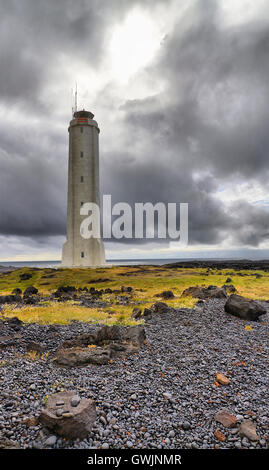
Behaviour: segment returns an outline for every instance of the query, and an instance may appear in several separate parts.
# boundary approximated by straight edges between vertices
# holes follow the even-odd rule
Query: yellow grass
[[[14,308],[7,306],[4,313],[4,317],[8,318],[9,317],[16,316],[21,320],[28,323],[51,324],[69,324],[74,320],[92,323],[108,324],[118,324],[127,325],[136,324],[137,322],[131,318],[132,308],[128,307],[117,306],[117,313],[111,314],[112,309],[108,308],[102,309],[82,307],[69,301],[70,302],[50,302],[44,306],[36,306],[32,305]]]
[[[191,286],[197,285],[201,286],[216,285],[220,287],[224,284],[228,276],[232,278],[232,283],[236,288],[239,294],[254,299],[269,300],[269,273],[261,271],[239,271],[249,276],[229,275],[229,269],[218,271],[212,271],[208,274],[205,269],[180,268],[170,269],[160,266],[132,266],[128,267],[116,266],[111,268],[93,269],[59,269],[55,270],[45,269],[35,270],[31,268],[24,268],[6,275],[0,275],[0,295],[10,294],[15,287],[19,287],[24,291],[26,287],[32,285],[38,288],[39,292],[44,295],[54,292],[59,286],[92,287],[99,289],[111,288],[120,290],[122,285],[133,287],[132,304],[127,306],[117,305],[116,294],[104,294],[102,299],[112,305],[105,308],[89,308],[80,306],[73,301],[67,302],[43,302],[41,306],[24,306],[20,308],[15,308],[11,305],[6,305],[4,309],[4,317],[16,316],[25,322],[36,322],[44,324],[57,323],[69,323],[73,320],[104,324],[119,324],[128,325],[138,323],[131,318],[133,307],[148,308],[154,303],[163,300],[155,294],[171,289],[176,297],[165,301],[169,306],[177,308],[183,307],[192,308],[198,299],[188,298],[181,298],[182,291]],[[32,273],[32,278],[26,281],[20,281],[20,273]],[[258,273],[262,275],[260,279],[255,278]],[[108,279],[104,282],[97,281],[98,279]]]

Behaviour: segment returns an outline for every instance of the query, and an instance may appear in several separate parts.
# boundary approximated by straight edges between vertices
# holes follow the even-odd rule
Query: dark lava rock
[[[142,325],[126,327],[114,325],[112,326],[104,326],[95,333],[80,335],[70,340],[65,341],[58,349],[56,356],[56,362],[58,365],[71,366],[85,365],[90,363],[97,364],[107,364],[111,357],[120,356],[128,354],[138,350],[145,343],[145,331]]]
[[[158,302],[154,304],[153,304],[150,309],[152,313],[164,313],[170,310],[170,307],[166,304],[162,302]],[[145,315],[145,310],[144,313]]]
[[[34,305],[39,303],[40,299],[40,297],[39,296],[35,296],[29,295],[30,296],[25,296],[23,299],[24,304],[29,305]]]
[[[133,309],[132,313],[131,317],[132,315],[132,318],[136,319],[141,318],[142,314],[142,313],[141,309],[140,309],[136,307],[136,308]]]
[[[45,350],[44,346],[40,344],[33,341],[31,341],[27,343],[26,348],[27,352],[32,351],[36,352],[41,355],[42,354],[46,351]]]
[[[11,303],[18,303],[22,301],[20,295],[8,295],[4,296],[0,296],[0,304],[4,304],[6,303],[10,304]]]
[[[228,283],[232,282],[232,279],[229,277],[228,277],[225,282]]]
[[[144,315],[145,319],[149,319],[148,320],[152,318],[152,313],[150,309],[146,308],[145,308],[143,313],[143,317]]]
[[[22,321],[16,317],[10,317],[12,318],[8,318],[5,322],[5,324],[9,326],[11,328],[17,327],[21,327],[23,325],[23,321]]]
[[[13,288],[12,294],[15,295],[21,295],[22,294],[22,290],[19,288],[15,288],[14,290]]]
[[[95,346],[91,348],[74,347],[76,348],[60,349],[56,354],[56,361],[57,365],[70,367],[79,366],[84,366],[90,364],[103,365],[108,363],[111,357],[111,352],[110,348],[103,348]]]
[[[228,299],[224,307],[226,312],[237,317],[244,319],[244,320],[257,321],[260,315],[266,314],[266,311],[259,302],[245,298],[236,294],[232,294]]]
[[[111,288],[106,288],[104,292],[106,294],[111,294],[113,292]]]
[[[88,345],[91,345],[96,344],[97,340],[97,334],[95,333],[87,333],[80,335],[73,338],[69,340],[64,341],[60,346],[60,349],[63,349],[77,347],[88,347]]]
[[[226,284],[222,286],[222,289],[224,289],[226,293],[230,293],[231,294],[236,292],[237,291],[235,287],[231,284],[226,285]]]
[[[71,439],[81,439],[86,438],[91,431],[96,418],[96,406],[93,400],[82,398],[76,406],[72,406],[72,399],[77,395],[76,392],[70,391],[65,392],[61,392],[54,394],[49,397],[43,410],[42,410],[39,418],[41,423],[59,435]],[[61,403],[61,408],[63,408],[63,412],[61,416],[57,416],[56,413],[59,408],[58,403]]]
[[[8,335],[10,336],[0,336],[0,350],[13,346],[15,346],[17,342],[14,336],[12,335]]]
[[[203,300],[211,298],[227,298],[227,295],[224,289],[216,286],[209,286],[206,288],[196,286],[194,287],[190,287],[184,290],[181,296],[182,297],[186,297],[191,296],[195,298],[198,298]]]
[[[162,291],[164,292],[155,295],[155,297],[162,297],[164,299],[168,299],[173,298],[175,297],[172,291]]]
[[[77,298],[76,291],[77,293],[77,289],[73,286],[60,286],[56,291],[56,292],[52,294],[52,297],[58,299],[65,301],[68,300],[76,299]]]
[[[28,279],[32,278],[32,274],[28,273],[24,273],[20,275],[20,279],[21,281],[30,280]]]
[[[111,342],[116,342],[129,343],[135,346],[140,347],[144,342],[146,337],[145,332],[143,325],[139,325],[131,326],[127,327],[114,325],[112,326],[106,326],[101,327],[97,332],[97,345],[103,344],[107,344]]]
[[[24,297],[33,296],[31,295],[36,295],[38,293],[38,289],[33,286],[30,286],[26,288],[24,292]]]
[[[132,287],[128,287],[122,286],[121,288],[121,292],[123,292],[124,294],[124,292],[128,293],[132,292],[133,288],[132,290]]]

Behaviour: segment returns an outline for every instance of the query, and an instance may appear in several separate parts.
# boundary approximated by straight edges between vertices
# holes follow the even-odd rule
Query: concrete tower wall
[[[80,215],[80,210],[82,203],[93,202],[100,206],[99,185],[99,130],[97,122],[92,119],[93,115],[85,111],[74,113],[74,119],[71,120],[69,128],[69,156],[68,179],[68,197],[67,220],[67,239],[63,247],[62,258],[62,265],[67,266],[100,266],[105,264],[105,255],[103,242],[99,239],[84,239],[80,233],[80,225],[84,217]]]

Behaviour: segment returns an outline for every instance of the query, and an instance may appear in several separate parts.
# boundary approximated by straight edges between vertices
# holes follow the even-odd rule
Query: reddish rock
[[[216,381],[222,385],[226,386],[227,385],[229,384],[230,380],[225,375],[221,373],[217,373],[216,376]]]
[[[215,416],[215,420],[220,423],[225,427],[230,428],[234,427],[237,423],[237,419],[227,410],[225,409],[221,409]]]
[[[215,438],[221,442],[224,442],[226,440],[226,436],[221,432],[222,431],[216,430],[214,433]]]

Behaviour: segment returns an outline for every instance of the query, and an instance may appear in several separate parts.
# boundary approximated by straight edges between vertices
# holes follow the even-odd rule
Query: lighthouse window
[[[85,203],[81,202],[81,206]]]
[[[81,252],[81,258],[84,258],[84,252]]]
[[[80,127],[80,132],[83,133],[83,127]]]
[[[83,176],[81,176],[81,182],[83,182]]]
[[[83,151],[82,152],[81,150],[80,155],[82,159],[84,155],[83,156]]]

